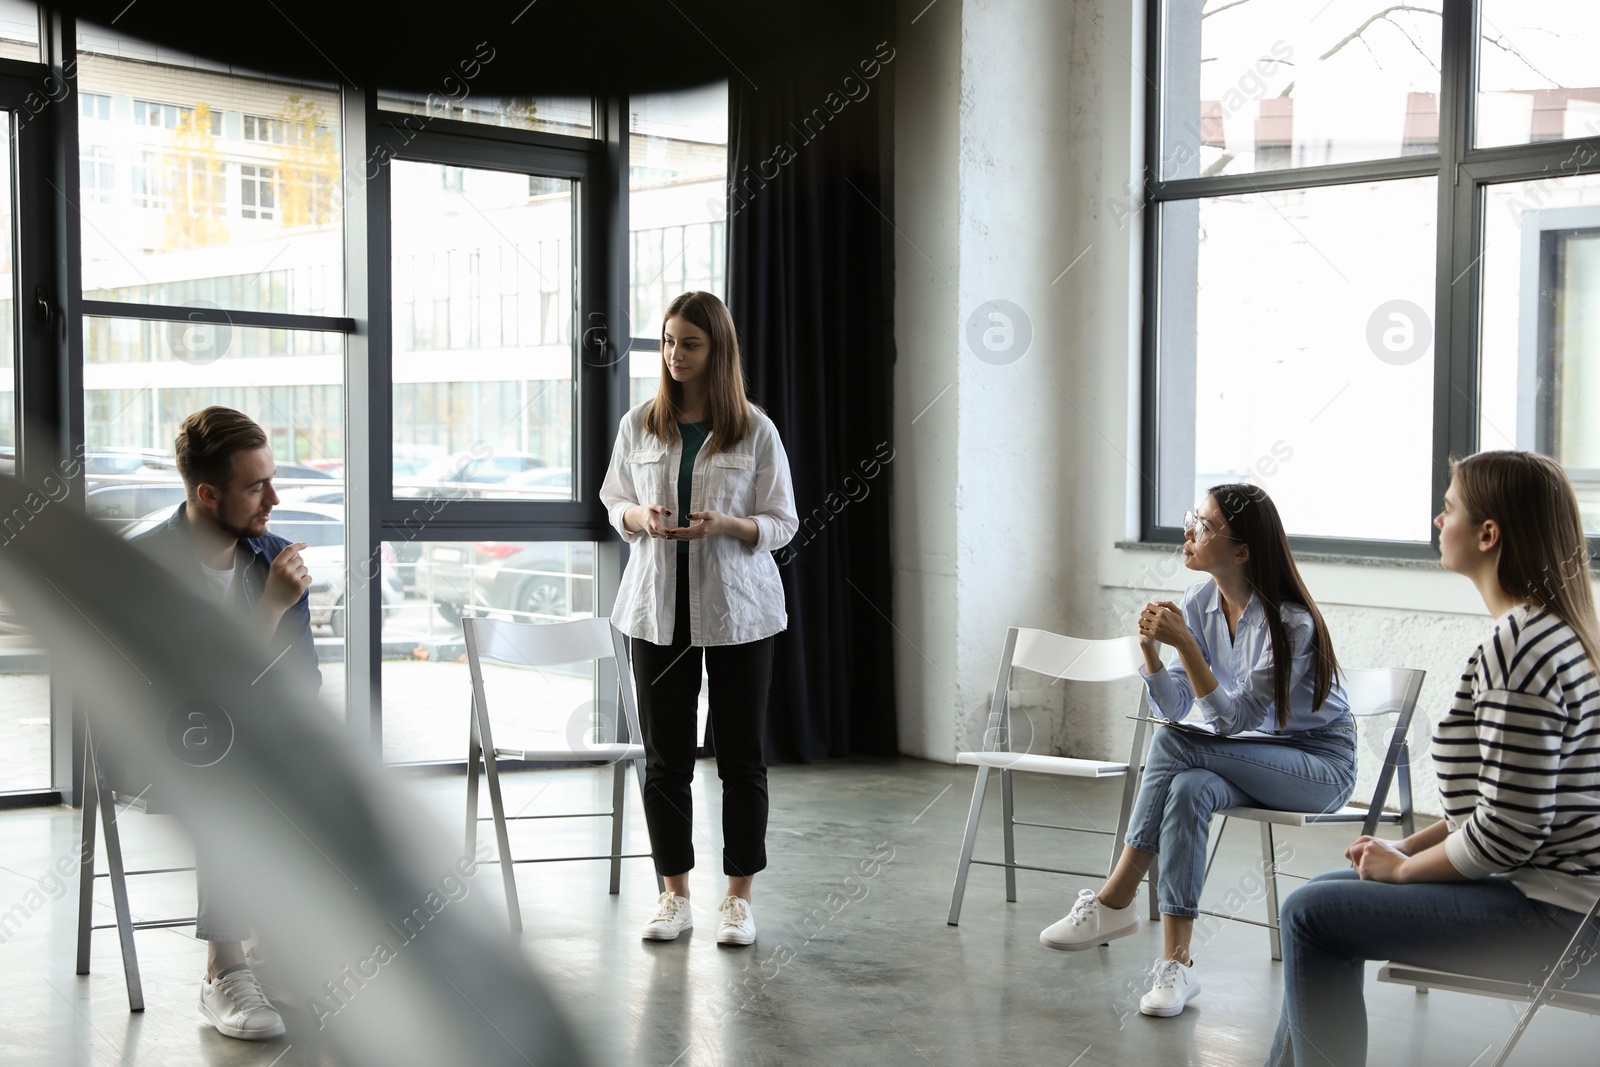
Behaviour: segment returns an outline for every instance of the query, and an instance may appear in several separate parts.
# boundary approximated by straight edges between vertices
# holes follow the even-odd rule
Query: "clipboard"
[[[1247,731],[1230,735],[1219,734],[1209,724],[1170,720],[1162,717],[1135,715],[1126,717],[1131,720],[1158,724],[1194,735],[1233,741],[1265,741],[1275,743],[1293,743],[1292,735],[1259,731]]]

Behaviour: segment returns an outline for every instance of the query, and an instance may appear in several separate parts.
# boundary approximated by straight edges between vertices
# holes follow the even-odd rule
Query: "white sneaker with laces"
[[[643,938],[648,940],[667,941],[675,940],[684,932],[693,928],[693,920],[689,899],[665,890],[658,899],[658,909],[654,917],[646,923],[642,933]]]
[[[1157,957],[1151,970],[1153,981],[1152,989],[1142,997],[1140,1003],[1140,1012],[1146,1015],[1160,1017],[1172,1017],[1180,1014],[1188,1002],[1200,993],[1200,987],[1192,964],[1186,965],[1174,960]]]
[[[253,973],[246,967],[240,967],[213,981],[203,979],[200,995],[201,1015],[223,1035],[244,1040],[263,1040],[281,1036],[286,1032],[284,1021],[263,993]]]
[[[719,908],[722,918],[716,939],[720,945],[747,946],[754,943],[756,936],[756,929],[749,903],[738,896],[727,896]]]
[[[1046,947],[1067,951],[1082,950],[1106,944],[1115,939],[1137,933],[1142,921],[1131,901],[1125,908],[1115,909],[1102,905],[1093,891],[1085,889],[1080,891],[1072,909],[1066,916],[1040,933],[1040,940]]]

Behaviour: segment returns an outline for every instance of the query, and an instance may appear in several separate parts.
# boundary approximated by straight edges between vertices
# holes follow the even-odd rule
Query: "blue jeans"
[[[1305,732],[1294,742],[1234,740],[1202,736],[1157,726],[1126,837],[1126,845],[1161,856],[1157,898],[1162,914],[1194,918],[1198,913],[1210,826],[1214,812],[1243,805],[1294,811],[1331,811],[1346,803],[1355,783],[1355,727],[1348,715],[1326,726]]]
[[[1280,915],[1285,990],[1281,1020],[1267,1064],[1272,1067],[1365,1067],[1368,1035],[1363,993],[1364,965],[1366,960],[1398,960],[1429,968],[1539,983],[1561,959],[1562,951],[1584,917],[1579,912],[1531,900],[1504,878],[1492,877],[1470,882],[1395,885],[1360,880],[1354,869],[1321,874],[1288,896]],[[1576,954],[1559,968],[1556,982],[1569,989],[1600,989],[1595,963],[1583,969],[1579,961],[1591,960],[1596,931],[1590,928],[1587,954]]]

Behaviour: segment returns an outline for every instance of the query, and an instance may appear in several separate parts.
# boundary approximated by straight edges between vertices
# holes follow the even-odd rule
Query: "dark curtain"
[[[774,760],[803,762],[852,754],[893,755],[897,752],[893,656],[890,486],[893,480],[892,400],[893,342],[892,116],[894,57],[891,21],[869,1],[854,39],[829,44],[731,76],[728,303],[737,323],[754,398],[774,420],[789,455],[801,528],[787,549],[776,552],[787,596],[789,629],[778,638],[769,716],[768,754]]]

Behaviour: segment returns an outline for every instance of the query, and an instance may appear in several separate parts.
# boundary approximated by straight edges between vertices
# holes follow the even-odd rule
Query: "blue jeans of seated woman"
[[[1559,987],[1581,991],[1600,991],[1600,964],[1593,960],[1598,931],[1592,926],[1581,949],[1563,962],[1562,952],[1584,916],[1578,912],[1529,899],[1506,879],[1494,877],[1468,882],[1397,885],[1359,880],[1354,869],[1323,873],[1289,895],[1280,915],[1285,990],[1281,1020],[1266,1067],[1365,1067],[1368,1035],[1363,993],[1364,965],[1367,960],[1397,960],[1429,968],[1540,984],[1553,967]]]
[[[1161,855],[1157,899],[1162,914],[1193,918],[1197,916],[1212,814],[1227,808],[1244,805],[1291,811],[1332,811],[1344,805],[1355,783],[1355,727],[1348,715],[1326,726],[1305,732],[1294,741],[1244,741],[1202,736],[1157,726],[1126,837],[1128,846]]]

